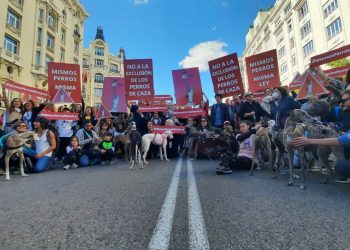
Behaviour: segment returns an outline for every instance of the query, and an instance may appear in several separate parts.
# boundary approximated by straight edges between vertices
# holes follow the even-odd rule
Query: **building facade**
[[[82,59],[83,47],[84,22],[88,15],[78,0],[1,0],[0,19],[0,83],[10,80],[26,85],[42,89],[47,89],[47,63],[51,61],[60,62],[81,64]],[[19,93],[9,93],[11,98],[12,94],[18,97]]]
[[[293,79],[297,72],[302,73],[309,67],[311,57],[315,55],[319,54],[350,44],[350,0],[277,0],[273,7],[266,11],[260,10],[257,15],[246,36],[246,48],[243,53],[243,59],[251,55],[261,53],[269,50],[276,49],[278,56],[280,75],[280,79],[283,85],[289,84]],[[248,89],[248,84],[246,80],[244,88]]]
[[[105,41],[102,27],[98,27],[97,30],[95,40],[91,41],[89,48],[84,48],[83,55],[82,65],[83,71],[83,90],[85,99],[88,105],[98,105],[102,103],[101,99],[104,79],[104,77],[122,77],[124,74],[124,67],[125,53],[124,49],[120,48],[118,55],[115,55],[110,52],[109,45]]]

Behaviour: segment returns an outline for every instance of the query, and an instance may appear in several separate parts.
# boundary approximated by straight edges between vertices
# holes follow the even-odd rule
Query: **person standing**
[[[211,122],[215,128],[217,128],[222,129],[223,127],[224,122],[228,120],[229,118],[228,108],[226,104],[222,103],[222,98],[224,97],[220,94],[216,94],[215,97],[215,99],[217,103],[212,106],[211,111],[210,118]]]
[[[241,120],[244,120],[255,123],[255,122],[259,122],[262,116],[264,116],[266,113],[262,108],[258,102],[254,101],[252,92],[251,94],[249,91],[244,94],[245,102],[241,104],[239,116]]]

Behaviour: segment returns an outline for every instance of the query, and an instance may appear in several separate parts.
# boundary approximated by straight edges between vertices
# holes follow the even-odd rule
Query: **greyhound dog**
[[[341,160],[345,159],[343,149],[341,146],[309,146],[294,147],[291,143],[292,139],[303,136],[310,138],[318,139],[323,138],[334,138],[338,136],[337,132],[331,128],[323,126],[317,119],[311,116],[305,111],[297,109],[290,112],[290,116],[287,119],[285,128],[283,134],[283,140],[288,156],[289,165],[290,169],[290,178],[287,186],[292,186],[294,173],[293,164],[294,151],[297,150],[301,160],[301,184],[300,188],[303,190],[306,188],[305,183],[305,169],[306,163],[304,155],[305,151],[309,151],[314,149],[317,147],[317,155],[320,160],[322,167],[328,168],[328,173],[325,177],[320,183],[327,183],[331,174],[332,170],[328,160],[330,153],[334,154],[337,160]]]
[[[136,163],[140,164],[142,170],[143,168],[143,163],[141,154],[142,140],[141,134],[136,130],[136,124],[132,122],[131,127],[129,134],[129,138],[130,144],[129,142],[129,147],[130,165],[131,163],[130,169],[133,170],[134,168],[134,164]]]
[[[24,161],[23,146],[30,140],[39,140],[37,134],[31,131],[30,131],[19,134],[14,134],[7,137],[5,144],[5,148],[6,152],[5,156],[6,178],[6,180],[10,180],[9,167],[9,163],[10,159],[14,154],[18,154],[19,155],[20,163],[20,172],[23,177],[27,176],[24,172]]]
[[[146,157],[152,142],[154,145],[158,145],[160,150],[160,159],[163,160],[163,155],[162,151],[164,151],[164,157],[166,161],[169,161],[167,157],[166,146],[167,148],[167,139],[173,139],[173,133],[170,131],[166,131],[162,134],[157,134],[151,133],[143,135],[142,138],[143,156],[142,158],[145,164],[147,164]]]

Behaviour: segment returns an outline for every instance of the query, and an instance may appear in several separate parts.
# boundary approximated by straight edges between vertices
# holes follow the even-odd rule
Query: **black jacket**
[[[241,120],[247,120],[251,122],[255,122],[260,121],[260,118],[265,115],[268,115],[262,108],[259,103],[258,103],[254,101],[251,103],[245,102],[241,104],[239,112],[239,117],[240,115]],[[244,114],[247,113],[253,112],[253,111],[255,112],[255,116],[250,116],[244,117]]]

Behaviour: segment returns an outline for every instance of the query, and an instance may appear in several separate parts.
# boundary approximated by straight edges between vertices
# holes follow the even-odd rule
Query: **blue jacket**
[[[350,131],[347,132],[347,133],[343,135],[338,137],[338,139],[339,143],[343,146],[350,146]]]
[[[271,103],[271,108],[270,108],[272,119],[276,120],[276,126],[279,128],[284,128],[285,123],[286,119],[288,116],[288,112],[292,110],[300,108],[300,103],[294,100],[294,98],[289,96],[285,96],[287,97],[283,97],[281,101],[277,104],[274,102]]]

